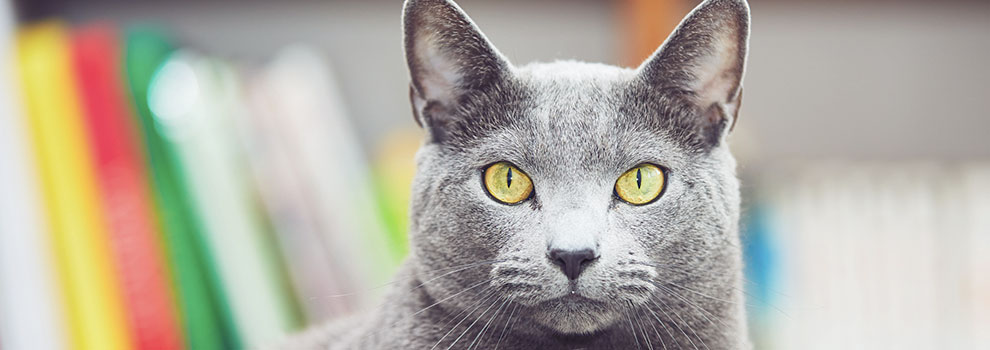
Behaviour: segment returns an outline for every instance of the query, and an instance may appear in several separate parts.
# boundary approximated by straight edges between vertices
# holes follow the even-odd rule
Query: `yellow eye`
[[[631,204],[637,205],[641,205],[649,203],[656,199],[664,189],[665,183],[665,176],[663,170],[656,165],[643,163],[629,170],[619,177],[615,185],[615,192],[621,199]]]
[[[529,177],[516,167],[506,162],[501,162],[490,165],[484,172],[484,181],[487,191],[496,199],[501,202],[508,204],[516,204],[528,198],[533,190],[533,185]]]

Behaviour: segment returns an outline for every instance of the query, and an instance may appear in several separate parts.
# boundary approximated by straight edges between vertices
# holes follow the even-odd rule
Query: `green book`
[[[211,251],[204,234],[202,220],[193,209],[188,186],[183,177],[183,170],[176,151],[168,141],[153,117],[148,100],[148,89],[160,67],[169,57],[174,49],[168,39],[156,31],[147,29],[136,29],[128,32],[124,58],[127,80],[135,105],[152,175],[154,198],[170,265],[171,273],[189,348],[194,349],[238,349],[242,347]]]
[[[182,165],[183,175],[194,208],[200,215],[204,235],[211,246],[220,279],[226,288],[226,296],[244,346],[254,348],[280,340],[299,327],[298,316],[270,234],[265,228],[264,217],[258,213],[252,187],[247,175],[233,121],[244,118],[238,74],[226,63],[182,48],[172,55],[159,71],[149,90],[149,103],[157,125],[161,127]]]

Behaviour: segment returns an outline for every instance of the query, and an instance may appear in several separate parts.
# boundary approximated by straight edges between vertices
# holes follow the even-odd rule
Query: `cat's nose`
[[[572,250],[552,249],[549,253],[549,257],[552,262],[560,267],[564,274],[571,280],[576,280],[587,265],[598,257],[595,251],[591,249]]]

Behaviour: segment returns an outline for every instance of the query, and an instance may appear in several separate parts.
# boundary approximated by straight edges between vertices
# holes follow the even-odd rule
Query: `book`
[[[151,171],[152,193],[176,295],[188,349],[236,349],[241,347],[238,331],[234,323],[216,267],[213,255],[207,244],[199,214],[192,207],[188,186],[182,175],[182,165],[171,143],[166,141],[165,132],[152,116],[148,98],[149,87],[163,64],[173,54],[174,46],[159,30],[153,28],[137,27],[126,32],[124,59],[128,88],[135,107],[140,133],[144,142],[145,158]]]
[[[18,37],[19,64],[26,108],[43,190],[43,195],[65,307],[69,333],[69,346],[78,349],[127,349],[132,345],[126,322],[119,283],[111,261],[111,250],[106,228],[102,220],[102,213],[90,149],[86,139],[78,96],[76,78],[71,62],[70,39],[67,27],[60,22],[53,21],[32,25],[21,30]]]
[[[0,165],[0,204],[0,348],[53,350],[66,348],[62,304],[57,302],[59,294],[53,262],[54,258],[48,238],[48,229],[43,219],[41,197],[36,164],[29,146],[27,121],[21,107],[19,90],[14,87],[20,73],[16,71],[14,51],[14,25],[9,2],[0,2],[0,86]]]
[[[270,234],[265,229],[250,195],[250,188],[245,174],[246,166],[240,156],[231,121],[241,109],[237,78],[233,70],[221,62],[196,54],[188,49],[174,53],[162,66],[148,93],[151,110],[157,124],[163,128],[182,165],[182,176],[188,183],[193,206],[200,214],[208,244],[216,259],[220,279],[223,283],[233,316],[245,346],[258,347],[280,339],[300,326],[299,318],[273,250]]]
[[[136,349],[177,349],[183,344],[178,324],[160,242],[158,229],[154,221],[149,182],[135,127],[136,120],[123,87],[121,57],[116,31],[110,25],[94,25],[78,30],[73,37],[73,59],[78,77],[86,127],[92,149],[104,212],[126,308],[129,323]]]
[[[310,189],[294,161],[294,151],[291,140],[295,137],[286,127],[286,119],[298,118],[298,114],[283,109],[281,96],[274,91],[279,74],[276,67],[285,64],[283,55],[278,55],[274,61],[256,72],[245,83],[245,97],[248,107],[243,118],[234,118],[234,123],[240,133],[245,155],[250,166],[253,180],[264,208],[276,234],[298,300],[308,323],[312,324],[345,314],[352,309],[356,295],[351,295],[352,290],[346,290],[347,276],[340,271],[330,242],[322,230],[320,215],[310,203]]]
[[[349,306],[344,312],[374,300],[377,288],[390,277],[402,256],[393,251],[381,219],[371,185],[369,167],[348,116],[344,100],[337,88],[335,77],[326,60],[313,49],[303,46],[294,46],[282,50],[265,70],[257,83],[252,86],[251,102],[254,110],[268,112],[259,116],[265,130],[281,143],[285,164],[294,176],[291,180],[305,194],[293,208],[304,209],[328,250],[333,264],[336,291],[331,298],[324,297],[311,301],[310,306],[319,307],[321,303],[331,303],[335,299],[343,299]]]

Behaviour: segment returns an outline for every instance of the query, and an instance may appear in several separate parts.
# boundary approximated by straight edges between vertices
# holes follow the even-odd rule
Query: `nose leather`
[[[549,253],[549,257],[552,262],[560,267],[569,280],[576,280],[580,274],[591,261],[597,259],[595,251],[590,249],[572,250],[552,249]]]

